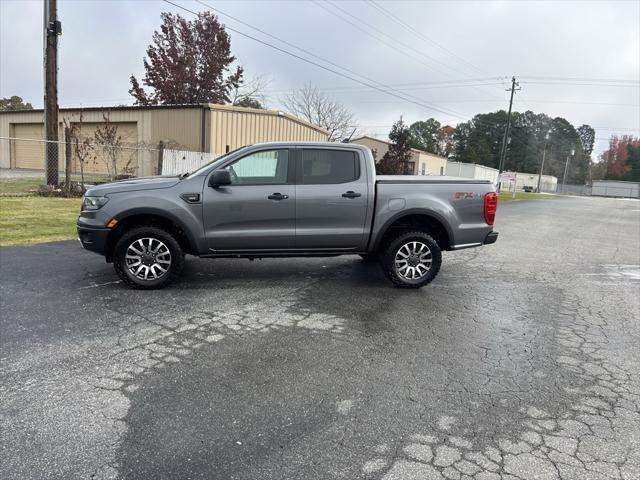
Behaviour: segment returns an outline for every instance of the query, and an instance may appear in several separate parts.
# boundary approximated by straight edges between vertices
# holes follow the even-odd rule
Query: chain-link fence
[[[155,147],[128,141],[123,141],[121,137],[107,138],[85,137],[66,133],[65,140],[55,141],[48,141],[35,137],[0,137],[0,166],[4,169],[9,169],[17,176],[42,176],[43,184],[64,186],[69,183],[86,184],[102,183],[134,176],[159,174],[161,166],[161,149]]]
[[[559,184],[555,193],[568,195],[589,196],[592,194],[591,189],[591,185],[567,184]]]

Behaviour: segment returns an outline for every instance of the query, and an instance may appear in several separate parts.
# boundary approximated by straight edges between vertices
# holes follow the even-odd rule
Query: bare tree
[[[283,104],[289,112],[323,128],[329,132],[328,141],[339,141],[351,135],[355,127],[355,119],[353,113],[342,104],[324,93],[311,84],[308,84],[290,94],[283,100]]]
[[[96,160],[100,160],[105,164],[110,180],[114,180],[118,178],[119,159],[121,158],[123,149],[123,141],[122,137],[118,132],[118,125],[112,123],[108,114],[103,114],[103,118],[104,122],[95,130],[94,136],[96,151]]]
[[[265,98],[264,91],[268,86],[270,82],[263,76],[255,76],[252,80],[236,84],[229,92],[230,103],[235,106],[239,106],[255,108],[264,108]]]
[[[68,122],[64,119],[65,131],[68,127],[69,136],[73,150],[79,162],[81,181],[81,186],[84,191],[84,167],[89,161],[94,148],[90,138],[82,136],[83,114],[81,110],[78,122]]]

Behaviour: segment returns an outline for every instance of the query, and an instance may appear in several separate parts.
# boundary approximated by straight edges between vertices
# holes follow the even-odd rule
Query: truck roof
[[[360,150],[364,149],[368,150],[368,147],[363,145],[337,142],[327,142],[329,141],[322,142],[300,141],[275,141],[271,142],[263,142],[247,145],[251,147],[270,146],[276,147],[280,146],[284,147],[291,146],[300,146],[323,147],[329,147],[343,149],[356,149]]]

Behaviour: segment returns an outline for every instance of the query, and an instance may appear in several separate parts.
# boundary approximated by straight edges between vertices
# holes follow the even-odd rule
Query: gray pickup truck
[[[106,256],[124,283],[136,289],[162,288],[181,273],[185,254],[214,258],[248,258],[359,255],[366,261],[379,261],[386,277],[399,288],[418,288],[432,281],[441,267],[441,250],[454,250],[494,243],[499,235],[492,230],[498,200],[493,185],[488,181],[438,176],[376,176],[373,156],[368,148],[356,144],[287,142],[255,144],[233,151],[189,174],[140,178],[96,186],[86,191],[77,225],[79,240],[84,248]]]

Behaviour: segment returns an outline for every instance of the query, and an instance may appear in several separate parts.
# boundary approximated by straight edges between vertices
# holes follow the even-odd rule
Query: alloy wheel
[[[425,243],[418,241],[411,241],[402,245],[397,251],[395,257],[395,267],[397,275],[405,280],[414,281],[421,279],[428,273],[431,268],[433,260],[432,252]]]
[[[166,244],[156,238],[141,238],[134,241],[128,246],[125,257],[126,263],[126,267],[133,276],[141,280],[150,281],[159,279],[167,273],[171,265],[172,260],[170,251]]]

